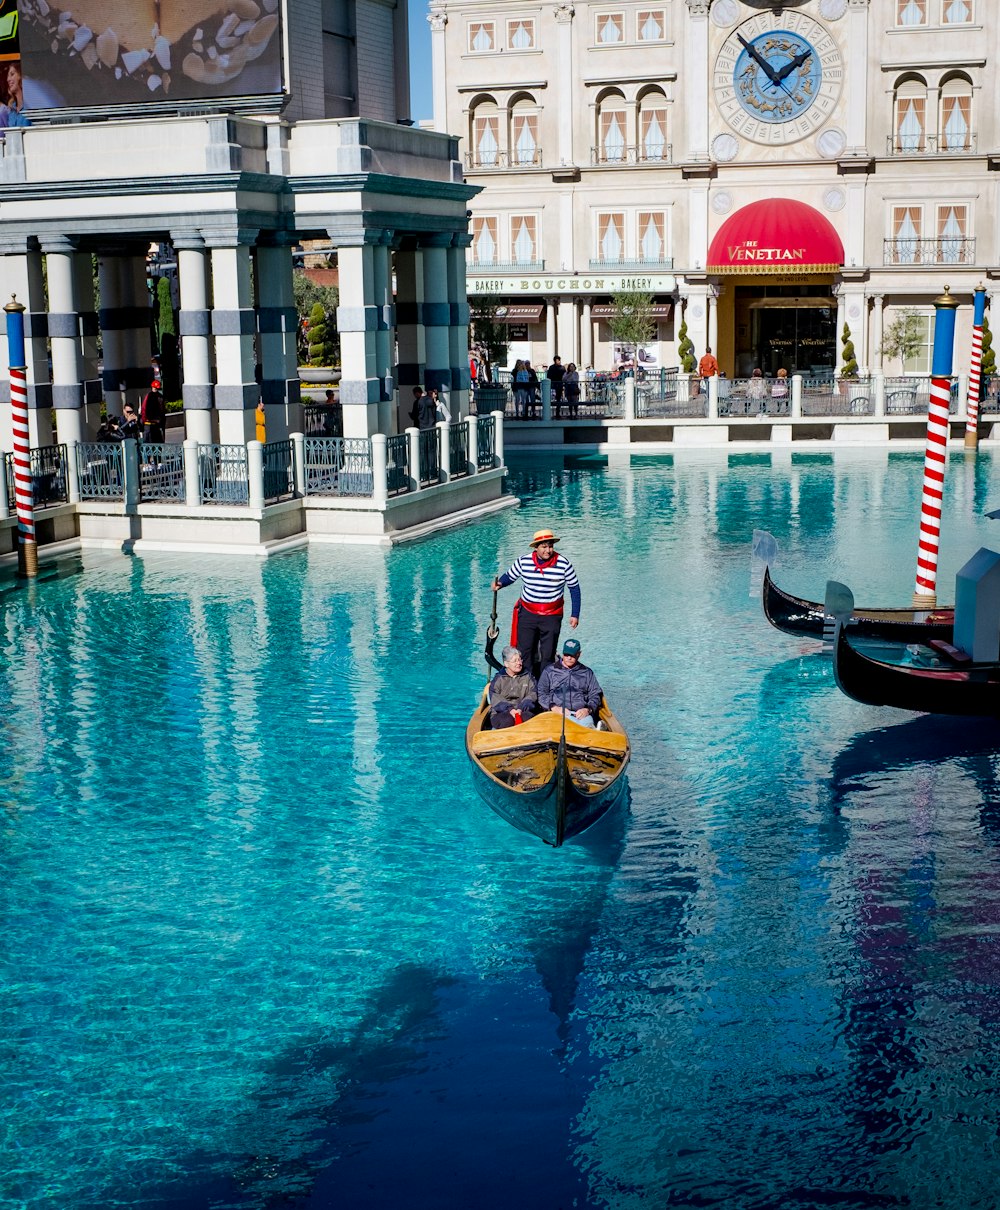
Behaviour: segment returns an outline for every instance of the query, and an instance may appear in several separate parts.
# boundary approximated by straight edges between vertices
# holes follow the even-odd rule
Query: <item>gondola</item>
[[[838,622],[834,644],[833,663],[836,683],[847,696],[868,705],[887,706],[919,712],[963,716],[1000,716],[1000,663],[974,663],[967,655],[941,640],[935,640],[930,645],[901,643],[879,647],[880,656],[891,655],[891,659],[875,658],[861,650],[844,625]]]
[[[882,609],[855,609],[847,623],[851,635],[907,643],[920,643],[938,640],[951,641],[955,611],[948,607],[924,613],[904,608]],[[762,606],[767,621],[777,629],[792,635],[823,638],[825,632],[832,634],[834,620],[823,604],[791,595],[775,585],[767,565],[764,570],[762,586]]]
[[[478,793],[496,813],[518,828],[556,847],[587,829],[608,812],[620,798],[626,785],[625,771],[630,757],[630,743],[624,729],[603,699],[599,717],[607,729],[590,729],[551,711],[540,714],[514,727],[490,730],[488,697],[485,691],[467,727],[466,744]]]

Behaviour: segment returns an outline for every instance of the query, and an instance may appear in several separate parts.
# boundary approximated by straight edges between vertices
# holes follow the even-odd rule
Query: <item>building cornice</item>
[[[881,63],[881,69],[883,73],[896,72],[918,72],[926,70],[933,70],[953,68],[984,68],[987,61],[985,57],[979,58],[973,58],[957,56],[947,58],[933,59],[926,58],[914,61],[891,61]]]

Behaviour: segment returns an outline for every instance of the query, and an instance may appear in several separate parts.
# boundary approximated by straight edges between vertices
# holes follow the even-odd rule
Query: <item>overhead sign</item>
[[[29,109],[102,108],[119,104],[196,101],[219,97],[270,95],[282,92],[281,0],[63,0],[50,4],[41,0],[21,0],[20,45]]]
[[[507,296],[514,294],[559,294],[592,293],[611,294],[627,292],[671,293],[675,287],[674,275],[600,274],[581,275],[575,274],[489,277],[477,275],[483,266],[470,266],[467,272],[468,294],[500,294]]]

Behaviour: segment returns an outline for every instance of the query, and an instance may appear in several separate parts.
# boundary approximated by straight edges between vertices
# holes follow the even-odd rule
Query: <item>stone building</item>
[[[947,283],[961,303],[956,349],[968,349],[972,289],[981,280],[991,293],[998,260],[998,115],[990,83],[1000,57],[1000,23],[987,0],[599,0],[534,5],[478,0],[431,0],[435,127],[461,136],[466,178],[483,189],[473,201],[468,269],[469,294],[492,293],[505,308],[512,336],[510,355],[544,363],[554,354],[605,370],[617,357],[607,321],[613,292],[633,287],[654,295],[658,336],[640,355],[651,364],[676,364],[680,310],[698,355],[711,344],[729,376],[779,370],[829,374],[841,364],[844,325],[848,325],[861,371],[928,371],[934,299]],[[904,364],[884,351],[886,327],[905,309],[916,313],[923,344]]]

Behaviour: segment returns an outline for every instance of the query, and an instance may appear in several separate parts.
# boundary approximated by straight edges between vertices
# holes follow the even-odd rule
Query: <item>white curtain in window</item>
[[[899,16],[899,24],[904,25],[918,25],[923,23],[924,19],[924,12],[922,7],[918,0],[910,0],[900,9]]]
[[[623,245],[623,220],[621,215],[608,215],[603,217],[603,229],[600,242],[601,259],[607,262],[614,262],[622,259]]]
[[[665,119],[662,111],[650,111],[642,114],[643,122],[642,153],[644,158],[648,160],[663,160],[666,146]]]
[[[917,256],[919,233],[912,221],[910,210],[903,212],[902,220],[898,225],[896,231],[896,263],[907,264],[917,263]]]
[[[943,98],[943,145],[946,150],[966,150],[970,143],[969,135],[970,133],[969,118],[971,111],[971,98],[952,96]]]
[[[473,37],[472,44],[473,50],[479,52],[485,52],[493,49],[493,36],[490,28],[484,25],[480,25],[475,33]]]
[[[645,20],[640,28],[640,40],[660,40],[663,36],[662,26],[660,20],[652,13],[648,13]]]
[[[622,40],[622,32],[619,24],[613,16],[608,16],[603,22],[599,29],[598,40],[602,43],[616,43]]]
[[[603,150],[605,161],[622,161],[625,156],[625,136],[622,123],[623,119],[617,112],[606,115],[607,122],[605,126]]]
[[[643,259],[647,261],[658,261],[662,260],[663,241],[654,216],[649,215],[641,235],[641,250]]]
[[[512,245],[514,263],[521,264],[530,264],[535,262],[534,239],[527,220],[522,218],[515,220],[515,235]]]
[[[516,163],[523,165],[531,165],[535,163],[537,146],[535,135],[536,120],[534,115],[523,115],[515,115],[513,124],[514,146],[514,155]]]
[[[959,264],[962,259],[963,244],[965,236],[964,223],[961,223],[954,207],[949,207],[939,215],[940,262],[948,264]]]
[[[510,38],[510,44],[513,49],[530,49],[533,44],[533,39],[531,31],[523,22],[519,22],[512,30]]]
[[[496,243],[494,234],[488,221],[483,221],[476,236],[474,247],[475,262],[479,264],[493,264],[496,257]]]
[[[476,150],[479,164],[485,166],[497,165],[499,148],[498,137],[498,119],[495,115],[487,117],[477,118],[477,126],[479,127]]]
[[[945,10],[944,19],[944,23],[968,23],[971,19],[971,10],[968,4],[963,0],[952,0]]]
[[[921,149],[923,136],[923,129],[918,112],[918,106],[912,99],[903,103],[902,119],[899,124],[898,131],[900,148],[905,151],[916,151]]]

